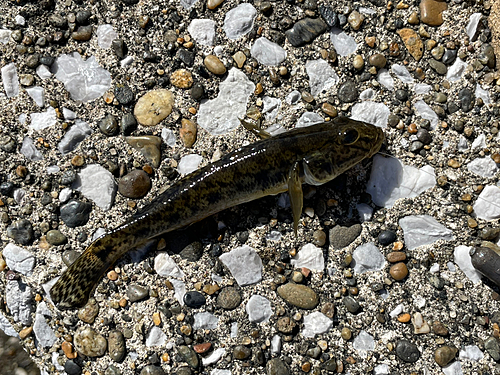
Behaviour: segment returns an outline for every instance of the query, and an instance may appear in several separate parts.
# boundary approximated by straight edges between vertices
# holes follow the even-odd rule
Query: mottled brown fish
[[[131,220],[94,241],[86,250],[63,274],[49,292],[53,301],[59,308],[71,308],[83,306],[106,271],[123,255],[159,235],[182,228],[230,207],[266,196],[289,191],[295,231],[302,211],[302,184],[320,185],[333,179],[363,160],[372,156],[379,151],[384,139],[383,130],[375,126],[346,118],[337,118],[332,121],[294,130],[245,146],[206,166],[182,178],[133,216]]]

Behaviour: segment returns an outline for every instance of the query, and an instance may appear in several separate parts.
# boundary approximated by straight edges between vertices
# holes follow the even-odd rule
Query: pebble
[[[407,340],[403,339],[398,341],[396,344],[396,353],[399,358],[403,361],[409,363],[413,363],[417,361],[420,357],[420,353],[417,346]]]
[[[435,350],[434,357],[435,361],[439,366],[444,367],[452,361],[455,357],[458,351],[458,349],[453,347],[447,346],[443,346],[441,347],[440,347]]]
[[[390,267],[390,271],[389,272],[392,277],[396,280],[399,281],[403,280],[408,274],[408,269],[405,263],[400,262]]]
[[[89,327],[80,327],[77,331],[74,337],[74,344],[76,349],[81,353],[86,356],[93,357],[99,357],[104,355],[107,347],[107,340],[101,335]]]
[[[97,316],[99,312],[99,306],[97,302],[94,298],[90,298],[88,303],[85,306],[78,310],[78,318],[84,322],[90,324],[94,323],[94,321]]]
[[[47,232],[46,237],[48,243],[55,246],[61,245],[67,242],[67,237],[58,230],[51,230]]]
[[[392,263],[402,262],[402,261],[406,260],[406,255],[404,252],[398,251],[388,253],[386,257],[389,262]]]
[[[357,11],[353,10],[349,15],[347,19],[348,22],[352,29],[356,31],[359,30],[364,20],[364,15],[363,15]]]
[[[289,317],[283,317],[277,320],[276,327],[278,331],[284,334],[291,334],[295,328],[296,327],[296,323]]]
[[[207,8],[211,10],[212,10],[216,9],[219,5],[223,3],[224,0],[208,0],[207,3]]]
[[[149,289],[143,287],[136,284],[131,284],[127,289],[126,293],[128,298],[131,303],[136,302],[144,299],[148,297],[149,295]]]
[[[338,97],[342,102],[347,103],[351,103],[357,100],[359,96],[359,92],[358,91],[357,86],[354,81],[350,80],[345,81],[340,87],[338,91]]]
[[[500,346],[497,338],[491,336],[484,341],[484,347],[488,353],[495,361],[499,361],[500,359]]]
[[[205,297],[199,292],[197,291],[191,291],[189,292],[188,292],[184,295],[183,300],[186,306],[193,308],[199,308],[204,305],[205,305],[206,301]]]
[[[249,358],[251,355],[251,349],[246,347],[247,346],[240,345],[238,345],[234,347],[232,356],[233,356],[234,359],[243,360]]]
[[[362,56],[358,54],[358,55],[355,56],[353,60],[353,67],[358,70],[362,70],[364,68],[364,64],[365,64],[364,60]]]
[[[181,258],[186,260],[190,262],[196,262],[202,257],[203,253],[203,246],[200,242],[196,241],[194,241],[189,244],[182,249],[179,254]]]
[[[130,135],[137,127],[137,122],[133,114],[127,113],[129,114],[124,114],[121,119],[120,126],[121,130],[124,135]]]
[[[326,31],[327,27],[324,21],[320,18],[304,18],[294,24],[292,28],[284,32],[290,44],[295,47],[299,47],[311,42],[318,36],[322,34]]]
[[[79,375],[83,372],[82,371],[81,367],[72,360],[68,360],[67,362],[66,360],[64,367],[64,371],[69,375]]]
[[[423,55],[424,48],[423,47],[423,43],[421,39],[418,35],[414,30],[408,28],[404,28],[397,31],[398,34],[402,39],[405,45],[409,52],[414,58],[415,60],[419,61]]]
[[[460,106],[463,112],[469,112],[473,109],[474,105],[473,96],[473,92],[468,88],[464,88],[459,91],[458,95],[458,99],[460,103]]]
[[[154,168],[158,168],[160,164],[161,160],[161,153],[160,148],[161,142],[161,138],[156,136],[149,136],[145,135],[136,137],[130,136],[125,138],[127,143],[142,154],[147,161],[152,164]]]
[[[341,331],[341,337],[346,341],[350,340],[352,336],[352,331],[347,327],[343,327]]]
[[[386,57],[382,54],[378,53],[369,57],[368,61],[370,65],[375,66],[375,67],[380,69],[385,67],[387,61]]]
[[[146,92],[146,94],[139,98],[134,108],[134,114],[137,120],[141,125],[148,126],[155,126],[168,116],[171,114],[174,101],[174,96],[170,91],[163,89]]]
[[[131,104],[134,100],[135,96],[132,90],[129,86],[125,85],[126,86],[116,86],[114,90],[114,94],[119,103],[123,105],[127,105]]]
[[[274,358],[270,360],[269,360],[266,365],[266,369],[267,375],[289,375],[290,371],[287,365],[279,358]]]
[[[190,120],[186,119],[182,119],[181,123],[180,136],[180,137],[183,142],[184,146],[188,148],[192,147],[196,140],[197,134],[197,127],[196,123]]]
[[[163,369],[159,366],[154,365],[150,364],[152,365],[148,365],[141,370],[140,375],[165,375],[165,373]],[[179,374],[179,372],[176,373]]]
[[[224,65],[217,56],[213,55],[209,55],[205,57],[204,62],[205,67],[212,73],[216,75],[222,75],[226,73],[226,68]]]
[[[231,287],[226,287],[222,289],[217,297],[217,305],[222,308],[226,310],[232,310],[238,307],[241,303],[242,299],[240,293],[237,288]]]
[[[443,22],[442,12],[447,9],[447,5],[446,1],[436,0],[421,0],[420,5],[420,18],[421,22],[431,26],[440,26]]]
[[[343,298],[343,302],[346,307],[347,310],[353,314],[355,314],[359,311],[361,306],[360,305],[354,298],[350,296],[347,296]]]
[[[338,113],[337,109],[332,105],[326,102],[322,104],[321,109],[324,113],[333,118],[336,117],[337,117]]]
[[[442,57],[442,62],[447,65],[451,65],[455,62],[457,55],[457,50],[453,49],[454,50],[447,49],[444,53]]]
[[[85,225],[88,221],[92,210],[92,206],[90,203],[84,202],[77,200],[70,200],[68,203],[61,207],[60,211],[60,215],[61,219],[67,227],[73,228]]]
[[[441,62],[434,59],[429,59],[429,64],[434,71],[438,74],[440,75],[444,75],[447,73],[447,69],[446,65]]]
[[[329,237],[330,243],[334,249],[339,250],[348,246],[358,237],[361,233],[362,228],[360,224],[356,224],[349,227],[345,227],[338,225],[331,229],[329,233]]]
[[[7,229],[7,236],[13,239],[17,243],[24,245],[28,245],[33,241],[34,237],[34,233],[32,225],[30,221],[26,219],[22,219],[16,221],[10,225]]]
[[[128,198],[135,199],[141,198],[146,195],[151,188],[152,184],[150,178],[147,173],[140,169],[136,169],[121,178],[118,185],[118,189],[119,193]]]
[[[315,291],[309,287],[301,284],[288,283],[281,286],[277,289],[278,294],[287,302],[294,306],[304,309],[313,309],[318,305],[319,301],[319,297]]]
[[[338,19],[337,14],[331,6],[325,4],[321,4],[319,7],[319,11],[322,17],[330,28],[335,27],[336,27],[338,23]]]
[[[113,136],[119,133],[119,129],[118,123],[114,115],[109,114],[99,121],[99,128],[101,132],[107,136]]]
[[[387,230],[383,230],[378,236],[378,241],[382,246],[386,246],[396,241],[397,237],[396,233],[393,231]]]
[[[179,69],[175,71],[174,71],[170,77],[170,82],[175,86],[182,89],[187,89],[191,87],[192,86],[194,82],[193,78],[191,74],[188,70],[184,69]]]
[[[92,26],[79,26],[77,30],[71,34],[71,38],[78,41],[87,41],[91,39],[92,35]]]
[[[108,341],[108,345],[109,355],[113,361],[117,362],[121,362],[124,358],[126,353],[126,348],[125,341],[123,333],[117,330],[112,330],[109,334]]]
[[[179,354],[182,358],[191,368],[196,369],[197,369],[199,365],[199,361],[198,356],[194,350],[189,347],[185,345],[182,345],[177,348],[177,350]]]

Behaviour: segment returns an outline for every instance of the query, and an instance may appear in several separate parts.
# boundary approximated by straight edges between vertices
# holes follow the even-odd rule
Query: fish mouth
[[[368,157],[370,158],[377,153],[380,149],[385,140],[385,135],[382,128],[378,127],[376,127],[375,132],[375,141],[372,147]]]

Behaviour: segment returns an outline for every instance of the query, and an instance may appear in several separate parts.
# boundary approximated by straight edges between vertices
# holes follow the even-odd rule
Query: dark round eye
[[[353,129],[349,129],[344,132],[343,137],[342,143],[346,145],[350,145],[357,141],[359,137],[359,134],[357,130]]]

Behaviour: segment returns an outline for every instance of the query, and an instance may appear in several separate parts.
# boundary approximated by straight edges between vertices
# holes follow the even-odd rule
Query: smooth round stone
[[[149,289],[147,288],[142,287],[136,284],[132,284],[127,288],[127,292],[126,293],[128,298],[131,303],[136,302],[144,299],[148,297],[149,295]]]
[[[447,9],[447,5],[446,1],[430,0],[422,0],[420,3],[420,8],[421,22],[431,26],[440,26],[443,22],[442,12]]]
[[[75,347],[78,351],[84,355],[91,357],[99,357],[104,355],[107,347],[107,340],[101,335],[89,327],[81,327],[77,332],[74,337],[74,343]]]
[[[211,10],[212,10],[218,7],[224,0],[208,0],[207,3],[207,8]]]
[[[188,70],[184,69],[177,69],[179,70],[174,71],[170,77],[170,82],[175,86],[182,89],[186,89],[191,87],[194,81],[193,78],[191,74]]]
[[[386,246],[396,241],[397,237],[396,233],[392,231],[388,230],[385,230],[381,232],[378,237],[378,241],[382,246]]]
[[[99,121],[99,128],[101,132],[107,136],[113,136],[117,134],[118,134],[119,128],[118,123],[116,119],[113,115],[109,114]]]
[[[322,365],[321,363],[321,368],[328,372],[328,373],[332,373],[336,372],[337,368],[337,359],[335,358],[331,358],[323,363]]]
[[[35,68],[38,66],[39,62],[40,55],[38,54],[34,54],[29,56],[28,57],[26,60],[26,65],[31,68]]]
[[[204,62],[205,67],[212,73],[218,75],[222,75],[226,73],[226,68],[224,65],[217,56],[213,55],[209,55],[205,57]]]
[[[343,327],[341,331],[341,337],[346,341],[350,340],[352,336],[352,332],[351,331],[348,327]]]
[[[81,10],[76,13],[76,22],[79,24],[86,24],[88,23],[92,13],[91,12],[90,10]]]
[[[21,74],[20,77],[19,82],[24,86],[32,86],[34,83],[34,76],[31,74]]]
[[[449,49],[444,52],[441,62],[442,61],[444,64],[449,65],[453,64],[456,59],[457,55],[457,50],[451,50]]]
[[[447,73],[447,69],[446,65],[441,62],[434,59],[430,59],[429,62],[429,64],[431,67],[436,73],[440,75],[444,75]]]
[[[405,260],[406,260],[406,255],[404,252],[400,251],[395,251],[388,254],[387,254],[386,258],[388,262],[393,263],[401,262]]]
[[[125,356],[126,352],[126,348],[125,341],[123,333],[117,330],[114,330],[109,333],[108,340],[108,347],[109,355],[113,361],[117,362],[121,362]]]
[[[438,103],[446,103],[447,99],[447,95],[443,93],[436,93],[434,97],[434,100]]]
[[[202,257],[203,253],[203,246],[200,242],[196,241],[194,241],[189,244],[182,249],[179,254],[181,258],[187,260],[191,262],[195,262],[197,261]]]
[[[483,64],[488,66],[491,70],[495,67],[496,63],[496,58],[493,47],[490,44],[486,43],[481,46],[481,52],[480,59]]]
[[[199,364],[199,361],[198,356],[194,350],[187,346],[183,345],[182,345],[177,348],[178,353],[182,358],[190,367],[194,369],[198,368]]]
[[[362,70],[364,67],[364,60],[362,56],[358,54],[358,55],[355,56],[353,60],[353,67],[358,70]]]
[[[416,136],[418,140],[422,142],[423,144],[427,145],[431,143],[432,143],[432,137],[431,133],[427,130],[422,128],[420,128],[417,132]]]
[[[324,231],[320,230],[316,230],[313,234],[313,241],[312,241],[315,246],[321,247],[325,245],[326,241],[326,234]]]
[[[99,306],[97,302],[94,298],[91,298],[87,304],[85,306],[78,310],[78,318],[84,322],[90,324],[92,324],[94,321],[99,312]]]
[[[131,104],[134,100],[135,96],[132,90],[129,86],[116,86],[114,90],[114,94],[116,99],[117,99],[120,104],[125,105]]]
[[[56,229],[53,229],[48,231],[46,235],[47,241],[49,243],[52,245],[57,246],[61,245],[66,243],[67,240],[66,236]]]
[[[63,262],[66,266],[70,266],[81,254],[80,252],[73,250],[67,250],[63,252],[61,256]]]
[[[243,66],[246,60],[246,56],[242,51],[238,51],[232,56],[238,67],[239,68],[241,69]]]
[[[190,291],[185,294],[183,298],[185,305],[192,308],[199,308],[204,305],[205,305],[206,301],[205,297],[199,292],[197,291]]]
[[[134,116],[130,113],[129,113],[122,116],[120,124],[121,130],[124,135],[130,135],[137,127],[137,122]]]
[[[444,47],[442,46],[436,46],[431,50],[431,54],[434,59],[439,60],[441,59],[444,53]]]
[[[79,26],[77,30],[71,34],[72,39],[79,41],[87,41],[91,39],[92,35],[92,26]]]
[[[112,365],[108,365],[104,373],[104,375],[121,375],[121,371],[116,367]]]
[[[409,363],[413,363],[417,361],[420,357],[420,353],[417,346],[407,340],[403,339],[397,342],[396,347],[396,353],[399,358],[403,361]]]
[[[152,365],[148,365],[141,370],[140,375],[165,375],[165,373],[161,367],[160,366]]]
[[[349,227],[345,227],[338,225],[331,229],[329,233],[329,237],[330,243],[334,249],[339,250],[351,244],[361,233],[362,228],[360,224],[356,224]]]
[[[233,352],[233,357],[234,359],[243,360],[249,358],[251,355],[251,349],[245,346],[241,345],[238,345],[234,347]]]
[[[231,310],[237,308],[241,303],[241,297],[240,293],[237,288],[231,287],[227,287],[222,289],[217,297],[217,305],[222,308],[226,310]]]
[[[423,144],[423,143],[417,140],[418,141],[413,141],[410,146],[410,152],[415,153],[422,149],[424,145]]]
[[[382,54],[378,53],[369,57],[369,64],[376,67],[377,68],[384,68],[387,62],[387,60],[385,56]]]
[[[292,28],[285,31],[285,35],[292,46],[299,47],[307,43],[311,42],[318,36],[322,34],[326,31],[327,26],[324,21],[320,18],[303,18],[294,24]]]
[[[282,298],[287,302],[294,306],[305,309],[313,309],[318,305],[319,301],[319,297],[315,291],[309,287],[305,285],[299,284],[289,283],[279,287],[277,291],[281,298]]]
[[[141,125],[148,126],[153,126],[159,123],[171,113],[174,102],[173,94],[169,90],[162,89],[158,90],[149,91],[138,100],[134,108],[134,114],[137,120]]]
[[[443,323],[438,321],[434,321],[432,324],[432,330],[436,335],[443,336],[443,337],[448,335],[449,334],[449,330],[447,328]]]
[[[199,100],[203,97],[204,93],[204,88],[202,84],[198,82],[192,86],[192,87],[190,91],[191,97],[195,100]]]
[[[61,219],[68,227],[73,228],[84,225],[88,222],[90,214],[92,210],[92,205],[89,203],[76,200],[70,200],[68,203],[61,207],[60,211],[60,215]]]
[[[17,221],[16,221],[10,225],[7,229],[7,236],[13,239],[17,243],[24,245],[28,245],[33,241],[34,237],[34,233],[32,225],[30,221],[26,219],[22,219]]]
[[[186,119],[182,119],[181,123],[180,136],[181,139],[185,147],[189,148],[192,147],[196,140],[197,134],[197,127],[196,123],[190,120]]]
[[[342,102],[347,103],[351,103],[357,100],[359,96],[359,91],[358,93],[357,85],[351,80],[347,80],[346,82],[341,85],[338,91],[338,97]]]
[[[82,371],[81,367],[72,360],[67,360],[65,363],[64,367],[64,371],[69,375],[79,375],[83,372]]]
[[[359,311],[361,306],[360,305],[354,298],[350,296],[347,296],[343,298],[343,302],[346,307],[347,310],[353,314],[355,314]]]
[[[266,374],[269,375],[289,375],[290,371],[287,365],[279,358],[274,358],[270,360],[269,360],[266,365]]]
[[[118,189],[119,193],[128,198],[135,199],[145,196],[151,187],[151,182],[150,178],[147,173],[142,170],[137,169],[132,171],[123,177],[121,179],[118,185]]]
[[[390,271],[389,272],[392,277],[396,280],[399,281],[403,280],[408,274],[408,269],[405,263],[400,262],[390,267]]]
[[[438,347],[435,351],[434,357],[435,361],[439,366],[443,367],[450,363],[455,357],[458,351],[458,349],[453,347],[447,346]]]

